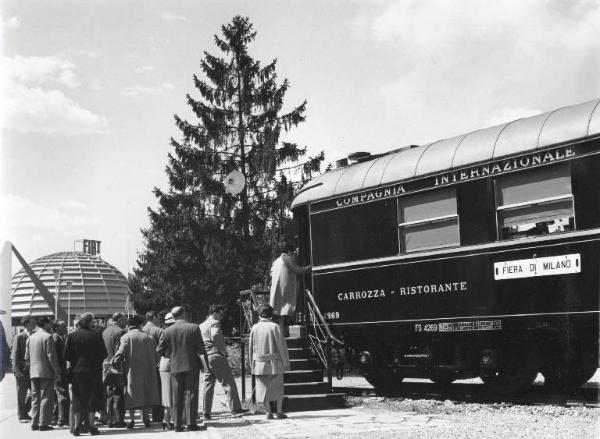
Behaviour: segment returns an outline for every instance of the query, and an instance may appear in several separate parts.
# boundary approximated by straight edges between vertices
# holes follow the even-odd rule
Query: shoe
[[[40,430],[40,427],[36,425],[32,425],[31,428],[32,431],[36,431]]]
[[[28,415],[25,416],[20,418],[19,417],[19,422],[29,422],[33,419]]]
[[[168,430],[173,430],[174,426],[174,424],[165,422],[162,422],[162,427],[163,431]]]
[[[204,414],[203,416],[204,420],[212,420],[212,418],[210,414]]]
[[[278,419],[285,419],[289,417],[283,413],[278,413],[274,416]]]
[[[135,423],[136,422],[132,421],[128,423],[127,422],[126,427],[128,429],[133,429],[135,424]]]
[[[71,433],[73,436],[80,436],[80,430],[78,429],[73,430]]]
[[[45,426],[41,426],[39,427],[39,431],[47,431],[54,430],[54,427],[50,426],[51,425],[47,425]]]
[[[267,413],[266,415],[266,419],[269,420],[270,420],[274,418],[274,415],[271,413]]]
[[[206,430],[206,426],[202,425],[188,425],[187,427],[187,431],[201,431]]]
[[[90,435],[100,435],[100,430],[99,432],[98,428],[91,428],[90,431]]]

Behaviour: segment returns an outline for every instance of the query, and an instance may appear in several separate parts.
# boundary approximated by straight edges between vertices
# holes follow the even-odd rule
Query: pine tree
[[[290,219],[289,205],[297,185],[307,181],[313,172],[318,172],[324,157],[323,153],[299,163],[306,154],[306,148],[299,148],[297,144],[279,141],[281,134],[305,121],[306,101],[288,111],[284,111],[284,97],[290,85],[286,78],[278,84],[275,60],[264,66],[248,54],[248,46],[257,36],[248,18],[237,16],[230,23],[221,27],[221,36],[215,36],[215,43],[222,56],[215,56],[205,51],[200,64],[203,77],[193,76],[194,85],[200,97],[187,96],[187,102],[198,119],[190,123],[175,114],[175,122],[182,134],[181,140],[170,139],[175,152],[168,156],[167,174],[170,188],[166,191],[155,188],[154,193],[160,203],[157,211],[149,209],[150,227],[142,231],[147,246],[139,255],[133,299],[137,310],[166,307],[181,302],[201,314],[210,302],[230,303],[239,291],[264,280],[271,262],[271,245],[283,235]],[[223,184],[225,176],[235,170],[241,171],[247,183],[239,195],[228,194]]]

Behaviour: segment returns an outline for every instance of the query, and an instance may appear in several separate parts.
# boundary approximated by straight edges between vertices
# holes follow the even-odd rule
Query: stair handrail
[[[333,335],[329,326],[323,316],[321,312],[312,295],[307,288],[305,291],[310,303],[314,310],[315,316],[318,317],[320,325],[322,325],[325,329],[327,337],[336,344],[343,346],[346,344],[337,338]]]

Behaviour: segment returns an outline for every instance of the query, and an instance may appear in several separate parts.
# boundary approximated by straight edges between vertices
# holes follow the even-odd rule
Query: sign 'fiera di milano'
[[[573,146],[564,146],[545,151],[536,152],[517,157],[474,166],[460,170],[452,171],[429,177],[391,186],[365,191],[359,193],[348,195],[325,201],[314,206],[314,211],[351,206],[432,188],[439,187],[502,174],[562,161],[574,158],[578,154]]]

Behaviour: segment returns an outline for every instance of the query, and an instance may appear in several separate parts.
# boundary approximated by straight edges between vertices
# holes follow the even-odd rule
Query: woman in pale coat
[[[290,364],[287,347],[280,328],[276,323],[272,322],[273,308],[268,305],[261,305],[259,312],[260,321],[252,327],[249,342],[249,351],[252,373],[256,378],[256,400],[264,403],[267,419],[273,419],[273,415],[270,402],[276,402],[276,418],[281,419],[288,417],[282,411],[284,392],[284,381],[283,377],[285,370],[289,370]]]
[[[127,425],[127,429],[132,429],[135,424],[134,419],[135,409],[142,409],[144,426],[151,427],[149,416],[152,406],[160,405],[156,368],[158,361],[158,356],[156,352],[156,344],[154,338],[141,330],[143,319],[136,315],[132,315],[128,321],[129,331],[121,337],[119,348],[112,361],[114,362],[123,361],[128,369],[124,403],[125,409],[129,409],[130,415],[130,421]]]

